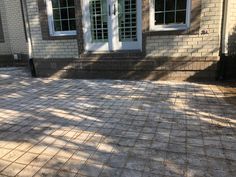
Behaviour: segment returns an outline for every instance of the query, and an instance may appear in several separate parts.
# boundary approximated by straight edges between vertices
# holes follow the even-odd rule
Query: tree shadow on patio
[[[106,80],[102,81],[70,80],[15,78],[1,79],[1,106],[0,111],[1,124],[0,129],[1,149],[6,150],[6,154],[1,154],[1,170],[2,175],[8,169],[8,165],[4,167],[3,161],[12,164],[21,164],[25,166],[17,172],[20,176],[31,167],[37,167],[34,173],[52,175],[64,173],[92,176],[123,176],[127,174],[134,176],[163,175],[171,175],[182,176],[190,172],[199,175],[203,172],[199,169],[212,168],[206,165],[202,167],[199,163],[191,159],[195,158],[203,162],[211,155],[203,151],[204,141],[202,137],[212,130],[211,135],[217,138],[222,134],[216,134],[213,120],[224,115],[218,115],[218,111],[203,109],[204,105],[210,107],[219,104],[223,108],[227,107],[215,96],[213,91],[205,90],[198,84],[176,83],[141,81],[116,81]],[[236,125],[232,122],[227,124],[221,124],[222,128],[232,129]],[[33,156],[30,160],[20,160],[29,154]],[[227,119],[234,121],[234,117],[228,114]],[[217,158],[225,160],[220,154]],[[223,145],[213,146],[220,149]],[[207,120],[205,114],[211,115]],[[14,153],[9,156],[9,151]],[[211,144],[206,147],[213,147]]]

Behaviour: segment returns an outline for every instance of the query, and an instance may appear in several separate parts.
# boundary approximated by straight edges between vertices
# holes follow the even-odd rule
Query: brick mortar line
[[[28,151],[24,153],[16,159],[12,162],[6,167],[0,171],[0,174],[2,172],[7,168],[14,163],[16,163],[16,160],[17,160],[27,153],[27,152],[38,144],[42,142],[45,138],[46,138],[48,137],[44,137],[43,139],[31,146],[30,147],[30,148],[26,150]],[[17,172],[16,176],[18,174]],[[13,150],[15,150],[14,148]],[[23,144],[23,143],[22,142],[22,144]],[[45,147],[45,149],[46,149],[46,148]],[[27,166],[27,165],[26,164],[26,166]]]
[[[62,150],[62,147],[59,151],[48,160],[47,161],[43,166],[39,166],[41,167],[34,173],[33,177],[42,169],[43,169],[44,166],[52,159]],[[70,132],[74,127],[72,127],[72,128],[66,131],[67,132],[63,134],[63,136]],[[43,152],[48,148],[44,148],[46,149],[40,153],[36,158],[39,156],[43,154]],[[53,144],[56,140],[55,140],[51,143]],[[63,147],[64,147],[67,145],[65,144]],[[30,165],[29,163],[28,166]]]

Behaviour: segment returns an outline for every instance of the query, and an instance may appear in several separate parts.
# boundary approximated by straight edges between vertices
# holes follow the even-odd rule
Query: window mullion
[[[69,11],[69,7],[68,0],[66,0],[67,6],[66,10],[67,8],[67,14],[68,20],[67,18],[68,24],[68,29],[70,32],[70,22]]]
[[[69,8],[68,1],[69,0],[65,0],[66,2],[67,8],[66,6],[67,14],[68,19],[67,17],[68,27],[69,32],[70,31],[70,27],[69,16],[69,10],[68,6]]]
[[[60,2],[61,1],[57,0],[58,2],[58,6],[60,19],[59,19],[61,31],[62,31],[62,24],[61,13]],[[55,29],[54,30],[55,32]]]
[[[166,0],[164,0],[164,24],[166,24]]]
[[[177,14],[177,0],[175,0],[175,14],[174,21],[176,24]]]

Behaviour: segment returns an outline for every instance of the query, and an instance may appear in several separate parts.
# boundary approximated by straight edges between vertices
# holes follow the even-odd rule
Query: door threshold
[[[140,58],[144,55],[143,54],[140,50],[133,50],[131,51],[122,51],[106,52],[85,52],[82,54],[80,56],[85,59],[86,58],[100,58],[105,59],[103,58],[109,59],[126,58]]]
[[[86,51],[82,54],[123,54],[126,53],[124,54],[131,53],[142,53],[142,50],[120,50],[118,51]]]

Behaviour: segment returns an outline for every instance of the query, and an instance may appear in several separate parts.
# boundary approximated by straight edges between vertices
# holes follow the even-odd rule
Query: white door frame
[[[89,0],[83,0],[82,3],[82,11],[83,16],[82,21],[83,27],[84,45],[84,50],[88,52],[92,51],[101,52],[109,51],[110,49],[109,42],[99,42],[93,43],[92,41],[92,37],[90,29],[91,29],[90,17]],[[108,26],[110,26],[109,23]]]
[[[114,21],[112,30],[113,32],[113,49],[114,51],[125,50],[142,50],[142,0],[136,0],[137,6],[136,5],[137,11],[136,9],[137,21],[137,41],[127,42],[128,41],[124,42],[119,41],[119,36],[118,23],[118,15],[115,16],[114,15],[112,20]],[[114,6],[115,3],[118,12],[118,0],[111,0]]]
[[[137,41],[127,42],[121,42],[119,41],[118,20],[118,0],[107,0],[108,25],[108,42],[97,42],[93,43],[92,41],[92,37],[90,29],[91,26],[90,19],[89,0],[83,0],[82,3],[83,24],[84,42],[84,46],[85,52],[99,53],[116,51],[135,50],[142,50],[142,0],[136,0],[137,6]],[[116,5],[116,11],[117,11],[116,15],[112,14],[114,13],[114,5]],[[111,16],[109,16],[109,11],[110,9]]]

